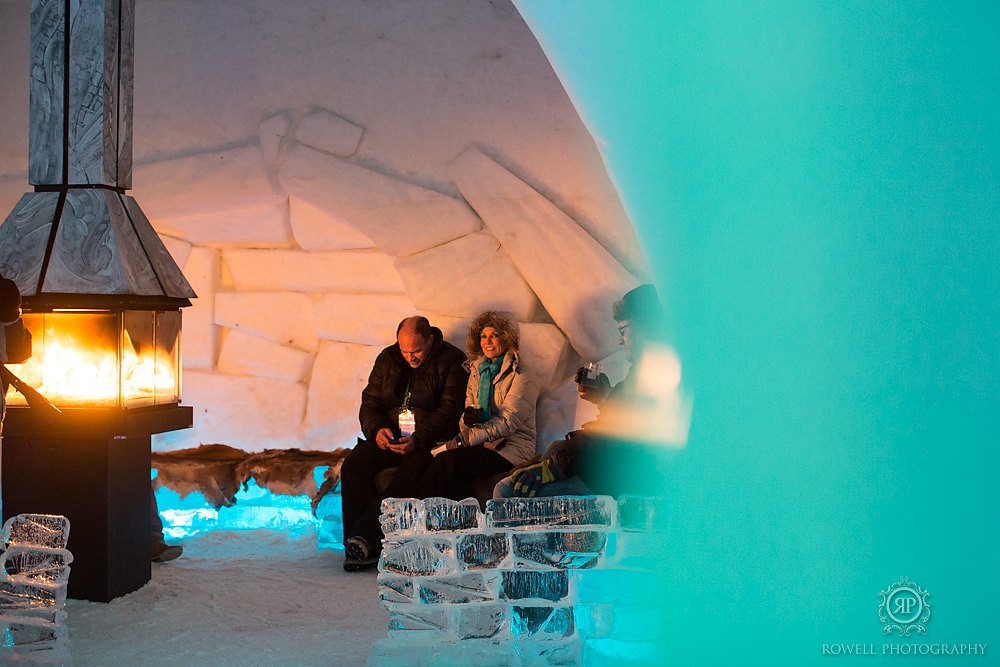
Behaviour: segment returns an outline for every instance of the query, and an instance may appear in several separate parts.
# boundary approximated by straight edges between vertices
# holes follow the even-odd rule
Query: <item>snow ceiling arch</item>
[[[509,0],[441,0],[368,2],[305,0],[277,5],[269,0],[136,0],[135,163],[133,191],[199,295],[184,322],[184,402],[195,406],[195,428],[162,437],[157,450],[219,442],[254,451],[268,447],[326,449],[353,445],[357,430],[357,404],[372,361],[404,315],[424,313],[461,347],[469,318],[488,307],[509,310],[521,321],[525,360],[542,385],[540,441],[556,438],[578,420],[576,396],[568,379],[581,358],[618,360],[609,304],[648,273],[642,252],[595,144],[530,30]],[[26,138],[0,134],[2,165],[25,165]],[[0,199],[21,196],[25,176],[0,169]],[[6,78],[4,97],[26,97],[25,74]],[[27,11],[24,7],[23,38],[2,48],[27,52]]]

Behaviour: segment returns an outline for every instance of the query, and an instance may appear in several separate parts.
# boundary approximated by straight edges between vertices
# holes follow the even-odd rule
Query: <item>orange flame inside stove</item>
[[[53,328],[45,328],[44,345],[39,345],[37,335],[33,357],[21,365],[11,366],[11,370],[23,380],[34,387],[51,402],[59,406],[92,407],[115,406],[119,404],[119,369],[115,350],[81,342],[72,334]],[[129,334],[124,332],[121,365],[121,397],[123,402],[155,398],[158,393],[174,395],[176,383],[174,371],[170,364],[157,360],[151,348],[141,354],[136,351]],[[8,392],[9,404],[24,404],[24,399],[11,388]]]

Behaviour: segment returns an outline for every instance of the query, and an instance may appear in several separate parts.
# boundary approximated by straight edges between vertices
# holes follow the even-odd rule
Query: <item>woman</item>
[[[536,442],[535,406],[538,392],[521,367],[519,353],[519,336],[517,325],[506,316],[493,310],[479,315],[471,325],[467,340],[470,375],[466,391],[466,408],[461,421],[459,435],[434,449],[435,458],[416,484],[414,491],[416,497],[445,497],[458,500],[475,495],[474,483],[478,477],[498,475],[526,462],[535,456]]]

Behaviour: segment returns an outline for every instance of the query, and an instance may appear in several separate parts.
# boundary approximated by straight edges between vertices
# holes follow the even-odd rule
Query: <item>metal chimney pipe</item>
[[[134,0],[33,0],[31,18],[29,181],[36,188],[23,196],[0,229],[0,273],[14,280],[25,297],[25,308],[78,307],[124,302],[142,305],[186,306],[196,296],[135,200],[124,193],[131,187],[134,23]]]

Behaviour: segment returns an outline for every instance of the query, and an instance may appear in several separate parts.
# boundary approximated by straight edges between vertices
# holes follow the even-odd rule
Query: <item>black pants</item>
[[[344,536],[345,540],[353,536],[363,537],[374,549],[378,550],[383,536],[379,522],[381,500],[388,497],[417,497],[412,490],[415,482],[434,459],[427,451],[419,450],[403,455],[381,449],[372,441],[360,440],[344,462],[341,469],[341,487]],[[378,473],[389,467],[399,467],[385,491],[381,492],[377,489],[375,479]]]
[[[160,543],[164,542],[163,524],[159,513],[157,503],[153,489],[151,487],[150,492],[150,513],[151,537],[153,543]]]
[[[512,464],[496,451],[479,446],[448,450],[435,457],[412,487],[414,498],[441,497],[457,500],[475,496],[474,484],[477,478],[507,471],[512,468]]]

